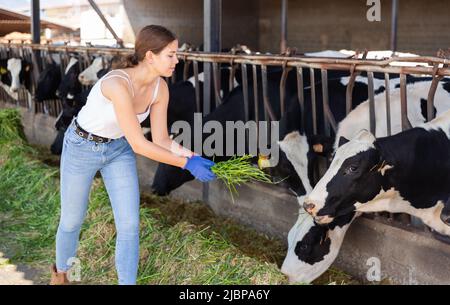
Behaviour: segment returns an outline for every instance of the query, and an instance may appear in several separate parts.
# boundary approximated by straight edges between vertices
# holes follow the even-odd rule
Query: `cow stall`
[[[289,125],[292,117],[286,115],[291,107],[300,109],[301,119],[298,127],[301,132],[308,130],[317,142],[313,143],[312,148],[317,150],[316,162],[311,167],[310,187],[318,180],[330,161],[323,152],[330,143],[321,142],[320,137],[328,138],[337,135],[339,124],[333,106],[333,90],[339,88],[344,108],[344,119],[354,108],[354,98],[361,99],[358,105],[367,100],[367,114],[369,130],[376,135],[377,127],[380,123],[376,116],[377,99],[384,98],[385,118],[382,122],[386,130],[386,135],[392,135],[391,93],[397,89],[399,93],[400,114],[398,123],[403,131],[413,126],[408,117],[408,86],[412,79],[427,76],[429,84],[422,107],[427,122],[436,116],[434,97],[439,85],[450,73],[447,54],[443,52],[436,57],[393,57],[379,60],[365,59],[365,52],[342,58],[311,57],[289,53],[282,56],[251,54],[252,55],[193,52],[179,52],[179,58],[183,68],[175,75],[166,81],[172,85],[178,82],[192,80],[194,91],[194,103],[196,112],[202,112],[204,117],[218,109],[223,104],[228,102],[228,94],[240,86],[242,97],[242,119],[247,122],[253,118],[255,122],[288,120]],[[60,72],[62,78],[71,58],[76,57],[80,72],[84,70],[98,57],[130,54],[133,50],[42,45],[2,45],[2,50],[11,52],[5,54],[29,58],[35,67],[43,71],[49,64],[53,54],[60,58]],[[61,100],[57,98],[38,102],[34,99],[29,104],[22,93],[16,100],[9,94],[2,91],[1,100],[28,109],[32,112],[57,117],[61,114],[63,106]],[[408,216],[383,213],[364,217],[380,223],[431,237],[431,232],[417,220]],[[207,81],[208,77],[201,78],[202,65],[211,65],[211,84],[212,92],[202,92],[201,82]],[[217,198],[213,193],[214,188],[204,184],[201,191],[201,199],[210,204]],[[294,200],[300,195],[296,189],[294,192],[280,185],[269,188],[271,192],[280,192]],[[33,73],[33,83],[30,94],[34,98],[39,74]],[[286,231],[274,225],[268,232],[277,234],[286,235]],[[362,95],[354,95],[355,89],[367,91]],[[39,63],[31,50],[40,52]],[[246,215],[246,223],[252,223],[251,216]],[[269,134],[274,131],[269,128],[263,131]],[[358,81],[359,77],[364,77],[363,85]],[[223,68],[228,71],[224,80]],[[83,90],[89,90],[88,86],[82,87]],[[277,214],[278,210],[273,210],[272,214]],[[344,77],[347,82],[342,86]],[[257,228],[263,230],[263,225]],[[233,78],[239,79],[236,83]]]

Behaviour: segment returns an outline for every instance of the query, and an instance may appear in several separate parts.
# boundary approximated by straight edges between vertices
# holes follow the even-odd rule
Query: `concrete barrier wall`
[[[409,228],[398,228],[382,222],[360,217],[354,223],[348,232],[341,250],[335,264],[339,268],[364,281],[368,272],[372,271],[375,264],[379,261],[380,265],[382,278],[387,278],[391,283],[406,284],[450,284],[450,246],[442,243],[432,238],[429,233],[419,232]],[[295,197],[283,189],[277,186],[261,184],[252,184],[238,188],[239,195],[232,204],[228,191],[225,186],[217,181],[209,184],[209,199],[207,203],[216,214],[234,219],[249,227],[253,228],[270,236],[283,239],[287,244],[287,233],[296,220],[299,207]],[[55,118],[41,114],[35,114],[24,108],[19,108],[21,112],[26,135],[30,143],[44,145],[49,147],[57,134],[54,128]],[[151,192],[151,185],[158,163],[138,155],[138,168],[141,191],[146,192]],[[189,201],[202,200],[202,184],[196,181],[191,181],[173,192],[170,196]],[[0,102],[0,108],[11,107],[17,107]]]

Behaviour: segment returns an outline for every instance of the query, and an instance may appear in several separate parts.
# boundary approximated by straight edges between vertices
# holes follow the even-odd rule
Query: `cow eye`
[[[345,174],[351,174],[357,171],[358,167],[355,165],[351,165],[347,167],[345,171]]]
[[[305,244],[304,244],[303,245],[302,244],[300,248],[301,250],[305,250],[309,247]]]

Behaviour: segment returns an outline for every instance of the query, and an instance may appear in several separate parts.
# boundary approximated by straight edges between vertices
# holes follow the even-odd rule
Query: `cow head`
[[[301,135],[297,130],[286,135],[283,140],[278,142],[282,153],[280,153],[279,161],[274,170],[281,178],[285,178],[289,188],[298,196],[304,195],[312,190],[311,181],[308,172],[310,162],[308,159],[312,155],[308,154],[309,146],[306,137]]]
[[[77,58],[71,57],[69,63],[66,68],[65,73],[58,88],[56,95],[62,99],[62,100],[67,99],[72,100],[76,94],[81,93],[81,84],[78,79],[79,71],[79,67]]]
[[[297,282],[310,283],[327,270],[335,260],[338,254],[347,230],[353,220],[356,216],[352,213],[338,219],[328,226],[322,226],[315,223],[310,215],[304,212],[300,211],[298,219],[296,223],[289,232],[288,237],[288,251],[282,266],[281,270],[289,279],[291,283]]]
[[[308,136],[303,135],[297,130],[291,132],[284,136],[283,140],[278,142],[281,150],[278,165],[274,168],[274,172],[281,177],[290,177],[286,179],[289,188],[295,192],[297,196],[304,195],[311,192],[314,184],[314,167],[317,161],[318,155],[327,156],[329,155],[332,147],[332,142],[331,138],[315,136]],[[320,153],[317,149],[320,144]],[[296,176],[296,180],[292,179]]]
[[[82,85],[86,85],[86,86],[95,84],[96,81],[98,81],[97,73],[104,68],[102,57],[98,57],[94,59],[94,60],[88,68],[87,68],[78,75],[78,79]]]
[[[32,65],[28,62],[24,60],[17,58],[10,58],[7,62],[7,69],[10,73],[11,77],[11,83],[10,88],[11,92],[17,92],[22,84],[29,90],[31,86],[31,73]]]
[[[382,179],[384,172],[387,168],[381,161],[380,154],[374,145],[375,137],[367,131],[363,130],[357,134],[355,138],[350,141],[342,139],[339,147],[336,152],[330,167],[325,174],[312,191],[305,199],[304,206],[305,210],[312,215],[317,223],[322,224],[327,224],[332,222],[336,217],[348,214],[356,210],[357,203],[365,203],[375,198],[382,188]]]

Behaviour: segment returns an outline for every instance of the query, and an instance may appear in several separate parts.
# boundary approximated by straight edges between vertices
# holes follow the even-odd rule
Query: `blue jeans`
[[[78,246],[80,230],[87,211],[90,190],[95,174],[100,170],[111,202],[117,233],[116,239],[115,262],[119,284],[135,284],[136,280],[139,260],[139,204],[140,200],[138,179],[135,154],[124,136],[109,143],[100,144],[83,138],[76,133],[73,121],[65,133],[60,168],[61,216],[56,238],[56,264],[58,271],[66,271],[71,267],[68,263],[69,258],[75,258]]]

